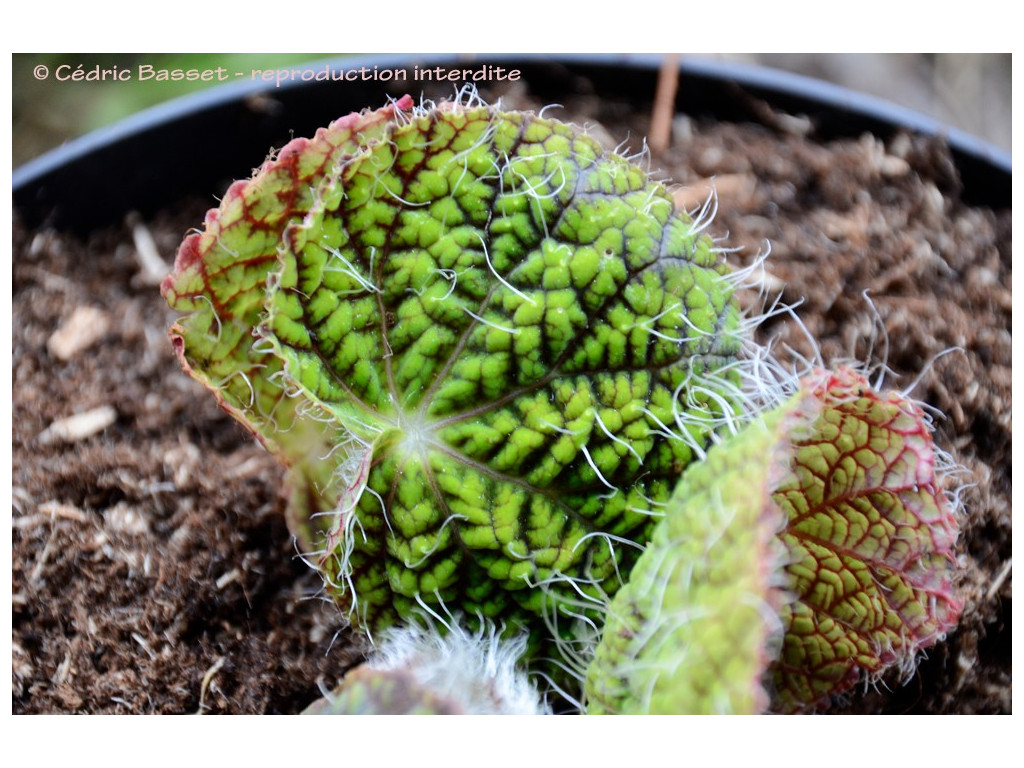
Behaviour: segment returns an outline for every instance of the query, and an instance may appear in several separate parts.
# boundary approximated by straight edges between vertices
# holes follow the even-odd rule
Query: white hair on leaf
[[[457,705],[467,714],[549,714],[536,688],[517,666],[526,649],[527,635],[519,635],[510,639],[502,637],[498,628],[490,623],[477,632],[470,632],[453,622],[446,622],[450,628],[443,634],[430,622],[390,629],[367,665],[376,670],[409,670],[423,687]]]

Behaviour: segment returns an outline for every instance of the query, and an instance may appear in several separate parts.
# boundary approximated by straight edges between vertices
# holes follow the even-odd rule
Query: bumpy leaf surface
[[[936,472],[936,457],[930,431],[921,409],[897,393],[876,394],[864,378],[846,368],[834,373],[822,373],[805,384],[825,406],[810,436],[797,441],[791,474],[773,495],[789,519],[781,538],[789,553],[788,575],[797,598],[781,613],[786,632],[781,655],[771,670],[775,692],[773,707],[784,713],[823,707],[833,695],[850,689],[864,674],[875,675],[895,665],[911,670],[918,650],[936,642],[957,623],[961,607],[953,595],[952,580],[957,524]]]
[[[725,267],[712,244],[642,170],[558,121],[481,106],[450,105],[413,110],[401,102],[382,111],[344,118],[309,142],[293,142],[251,181],[233,188],[203,234],[187,240],[164,291],[173,305],[193,312],[174,331],[182,358],[234,414],[299,470],[293,509],[295,529],[324,574],[330,591],[358,625],[373,632],[421,610],[535,623],[562,599],[613,594],[636,554],[618,541],[646,542],[653,526],[651,509],[668,499],[675,482],[732,404],[711,381],[732,381],[739,321]]]

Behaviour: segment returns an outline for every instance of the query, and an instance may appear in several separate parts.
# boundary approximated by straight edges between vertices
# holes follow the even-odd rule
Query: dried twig
[[[659,74],[648,139],[651,149],[657,151],[664,151],[670,146],[671,140],[672,121],[675,110],[675,99],[678,87],[678,73],[679,53],[667,53],[663,55]]]

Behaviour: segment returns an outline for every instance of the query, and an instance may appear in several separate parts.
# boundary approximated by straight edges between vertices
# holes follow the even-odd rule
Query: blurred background
[[[871,53],[774,53],[770,54],[729,54],[713,57],[776,68],[831,82],[888,100],[970,133],[1006,151],[1011,150],[1011,54],[985,53]]]
[[[13,59],[13,162],[15,167],[75,137],[114,122],[140,110],[216,83],[112,81],[100,82],[59,81],[52,75],[61,64],[82,65],[86,72],[94,66],[133,70],[141,62],[159,69],[202,69],[224,67],[233,72],[282,67],[327,58],[337,58],[341,54],[189,54],[14,54]],[[1011,54],[982,53],[878,54],[817,53],[813,54],[700,54],[699,58],[711,58],[771,67],[825,80],[886,99],[968,132],[1009,152],[1011,145]],[[51,76],[40,81],[33,75],[37,66],[45,65]]]

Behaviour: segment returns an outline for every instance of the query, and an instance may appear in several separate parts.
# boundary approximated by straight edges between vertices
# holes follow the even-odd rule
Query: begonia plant
[[[409,97],[338,120],[309,139],[295,139],[228,191],[201,231],[186,237],[162,293],[182,316],[170,333],[183,367],[289,468],[288,520],[300,548],[354,628],[378,641],[414,624],[516,643],[521,668],[592,712],[806,711],[893,665],[910,668],[917,652],[954,626],[960,608],[951,591],[955,522],[924,413],[904,397],[877,394],[852,370],[815,371],[768,404],[757,378],[765,360],[749,339],[758,318],[743,318],[734,292],[742,278],[706,232],[709,209],[687,214],[634,160],[605,149],[585,132],[540,114],[506,111],[466,94],[452,102],[415,106]],[[393,686],[392,673],[360,671],[333,701],[364,701],[374,685]]]

